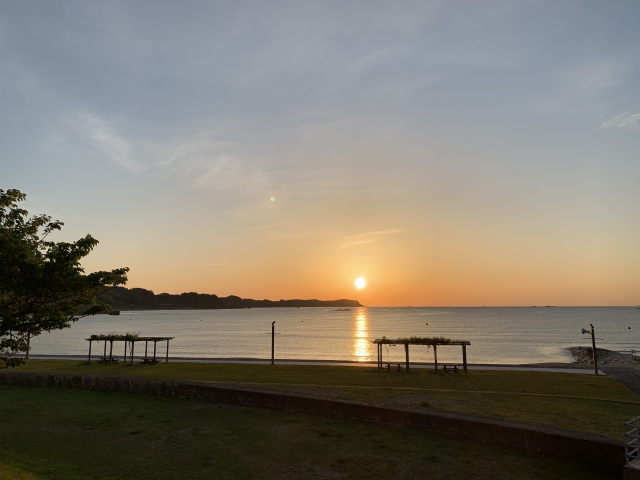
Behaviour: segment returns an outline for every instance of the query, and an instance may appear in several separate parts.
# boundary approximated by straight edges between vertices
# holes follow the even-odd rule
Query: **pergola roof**
[[[106,335],[102,334],[100,335],[92,335],[85,340],[90,341],[165,341],[170,340],[176,337],[155,337],[139,336],[135,334],[110,334]]]
[[[394,339],[390,339],[385,337],[373,340],[372,343],[377,344],[396,345],[400,344],[407,345],[427,345],[431,346],[438,345],[471,345],[470,341],[454,340],[442,337],[414,337],[403,337]]]

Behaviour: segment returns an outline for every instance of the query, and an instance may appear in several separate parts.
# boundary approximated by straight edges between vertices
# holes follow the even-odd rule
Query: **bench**
[[[397,364],[397,370],[402,372],[403,368],[401,364]],[[387,370],[390,371],[391,371],[391,367],[392,368],[390,363],[387,363]]]
[[[457,372],[463,368],[463,366],[462,365],[452,364],[445,364],[441,367],[443,367],[443,372],[452,371],[455,373],[459,373]]]
[[[147,364],[154,365],[160,362],[158,359],[150,358],[143,358],[143,359],[140,363],[140,364],[145,365]]]
[[[114,357],[113,357],[110,362],[110,357],[101,357],[98,363],[108,364],[111,363],[118,363],[118,359]]]

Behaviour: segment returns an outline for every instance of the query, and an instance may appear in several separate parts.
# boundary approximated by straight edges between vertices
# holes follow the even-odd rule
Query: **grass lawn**
[[[403,478],[545,479],[584,480],[603,478],[592,473],[554,462],[531,458],[487,445],[448,439],[423,432],[348,421],[289,414],[268,410],[135,395],[38,388],[0,386],[0,479],[153,479],[270,478],[294,479]],[[619,478],[619,471],[610,478]]]
[[[497,371],[471,371],[467,374],[445,374],[423,369],[406,372],[388,372],[366,367],[227,364],[203,363],[171,363],[148,367],[137,364],[104,365],[62,360],[31,360],[26,368],[19,370],[95,375],[136,376],[212,382],[220,384],[291,392],[408,408],[434,408],[516,420],[596,433],[617,439],[622,439],[622,423],[640,414],[640,397],[612,378],[600,376],[537,372]]]

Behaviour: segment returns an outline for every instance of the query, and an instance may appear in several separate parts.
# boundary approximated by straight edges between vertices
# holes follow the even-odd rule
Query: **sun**
[[[355,282],[355,286],[359,289],[361,289],[365,287],[366,286],[366,282],[364,278],[362,277],[358,277]]]

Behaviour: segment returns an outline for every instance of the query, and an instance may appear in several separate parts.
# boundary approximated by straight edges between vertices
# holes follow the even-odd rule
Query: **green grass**
[[[159,378],[200,381],[313,395],[407,408],[433,408],[547,425],[601,434],[616,439],[622,439],[621,424],[640,413],[640,397],[612,378],[587,375],[535,372],[501,371],[470,371],[468,375],[435,373],[431,370],[415,370],[410,373],[379,371],[374,368],[360,367],[186,363],[160,364],[156,366],[128,365],[103,365],[69,361],[32,360],[26,368],[19,370],[64,373]]]
[[[6,465],[0,464],[0,480],[36,480],[39,478],[33,474],[22,469],[14,467],[10,467]]]
[[[281,478],[285,479],[352,478],[403,478],[546,479],[585,480],[601,478],[595,474],[551,461],[531,458],[502,449],[472,442],[458,441],[413,430],[386,427],[345,420],[333,420],[237,406],[224,406],[184,400],[155,398],[148,396],[54,389],[1,386],[0,391],[0,410],[3,416],[0,422],[0,479],[140,479]]]

